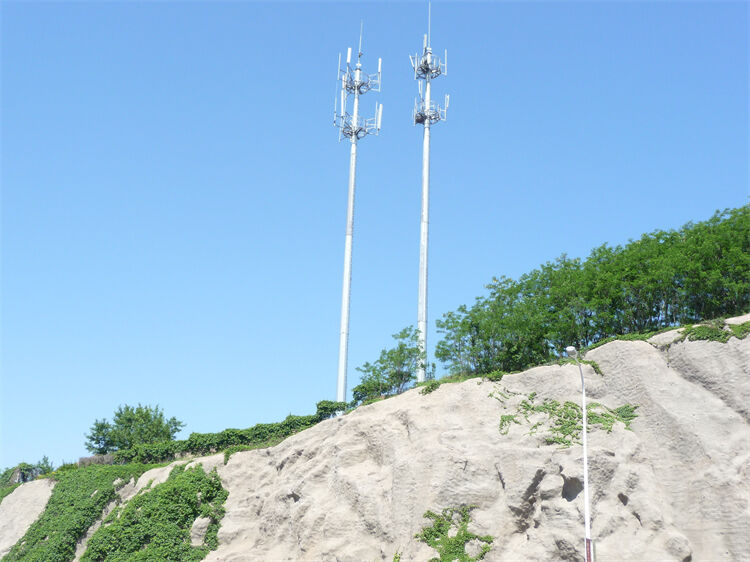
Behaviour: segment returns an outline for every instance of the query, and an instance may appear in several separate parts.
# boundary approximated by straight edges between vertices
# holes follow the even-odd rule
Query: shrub
[[[438,389],[441,385],[440,381],[433,379],[434,380],[427,381],[422,388],[420,392],[423,396],[424,395],[428,394]]]

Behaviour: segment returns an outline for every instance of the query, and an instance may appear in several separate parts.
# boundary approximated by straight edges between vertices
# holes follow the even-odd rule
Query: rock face
[[[206,560],[391,560],[398,551],[404,560],[427,560],[437,553],[413,537],[430,522],[422,517],[425,511],[474,504],[469,530],[495,538],[486,560],[583,560],[582,449],[577,444],[565,449],[545,444],[544,430],[530,435],[531,425],[510,423],[506,436],[499,431],[500,416],[514,414],[520,401],[534,391],[542,399],[580,403],[580,377],[576,365],[539,367],[494,383],[473,380],[443,387],[425,396],[417,389],[315,426],[272,449],[234,454],[226,466],[213,457],[230,495],[219,535],[220,547]],[[614,408],[629,402],[639,406],[631,431],[616,423],[611,433],[593,429],[588,436],[593,537],[601,560],[742,560],[750,550],[750,436],[744,398],[750,391],[750,339],[727,342],[680,342],[663,352],[646,342],[612,342],[587,354],[602,367],[603,376],[584,366],[588,398]]]
[[[22,538],[28,528],[42,513],[51,495],[54,483],[49,480],[37,480],[19,486],[0,503],[0,558],[4,557],[18,540]]]
[[[485,560],[583,560],[583,495],[582,447],[576,443],[567,448],[545,442],[551,425],[543,413],[519,414],[519,407],[534,392],[536,405],[547,399],[580,404],[580,377],[577,365],[537,367],[495,383],[476,379],[457,384],[447,384],[424,396],[418,388],[325,422],[292,437],[272,449],[235,453],[225,466],[222,454],[193,460],[209,471],[215,466],[229,495],[219,534],[219,549],[207,555],[209,561],[290,560],[390,561],[398,551],[402,560],[426,561],[438,554],[414,536],[432,523],[423,517],[424,512],[473,505],[468,531],[494,538]],[[750,397],[750,338],[725,343],[705,342],[656,343],[615,341],[590,352],[585,359],[596,361],[604,375],[584,364],[587,399],[614,408],[627,403],[639,406],[630,431],[617,422],[610,432],[592,428],[588,438],[592,531],[599,560],[637,561],[744,560],[750,552],[750,436],[747,404]],[[170,467],[144,474],[140,480],[163,479]],[[482,544],[475,540],[467,545],[467,552],[477,552]]]

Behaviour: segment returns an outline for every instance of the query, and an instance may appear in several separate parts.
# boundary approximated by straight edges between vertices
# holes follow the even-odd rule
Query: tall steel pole
[[[445,119],[449,99],[446,95],[444,108],[432,102],[431,91],[431,80],[447,72],[447,51],[443,62],[433,54],[430,44],[430,33],[424,36],[423,54],[410,57],[415,74],[415,79],[419,80],[419,88],[420,96],[415,104],[414,115],[414,124],[423,124],[422,201],[421,207],[420,238],[419,287],[418,296],[418,343],[421,359],[417,369],[417,381],[422,382],[426,379],[427,356],[427,332],[428,260],[429,224],[430,149],[431,125]],[[428,31],[430,25],[428,15]]]
[[[422,196],[420,230],[420,251],[418,305],[418,344],[422,358],[418,366],[417,375],[418,382],[423,382],[426,377],[427,322],[428,257],[429,221],[429,194],[430,172],[430,138],[431,126],[430,119],[425,119],[424,124],[423,145],[422,184]],[[430,107],[431,95],[431,77],[428,72],[425,79],[425,87],[424,102],[426,107]],[[430,62],[431,54],[428,50],[426,55],[428,65]]]
[[[346,402],[347,379],[348,347],[352,266],[353,225],[356,183],[356,172],[358,140],[369,134],[378,134],[382,117],[382,104],[376,107],[376,116],[370,119],[361,119],[359,113],[359,96],[370,90],[380,91],[381,61],[379,61],[377,74],[371,75],[364,74],[361,63],[362,49],[362,32],[360,38],[357,62],[355,68],[351,68],[351,49],[347,51],[346,68],[342,69],[339,61],[338,78],[341,82],[340,103],[338,96],[335,104],[334,123],[340,130],[340,137],[350,137],[350,156],[344,260],[338,370],[336,398],[338,402]],[[346,110],[348,95],[353,95],[353,109],[350,115]]]

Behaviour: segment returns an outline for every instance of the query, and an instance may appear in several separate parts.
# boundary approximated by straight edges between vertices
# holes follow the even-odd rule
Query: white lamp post
[[[585,384],[582,369],[577,350],[572,346],[567,346],[566,351],[569,356],[575,359],[579,369],[581,379],[582,401],[582,407],[583,417],[582,422],[583,444],[583,474],[584,482],[583,486],[584,494],[584,520],[585,530],[584,549],[586,562],[594,562],[594,558],[593,543],[591,538],[590,525],[589,499],[588,484],[587,440],[587,413],[585,393]]]

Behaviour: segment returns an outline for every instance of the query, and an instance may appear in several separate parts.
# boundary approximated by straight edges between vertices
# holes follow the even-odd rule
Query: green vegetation
[[[729,324],[725,330],[723,321],[719,322],[713,322],[706,324],[701,324],[684,328],[681,333],[681,340],[687,339],[691,341],[703,340],[706,341],[716,341],[722,343],[727,343],[731,337],[742,339],[746,337],[750,332],[750,322],[746,322],[742,324]]]
[[[57,482],[45,510],[38,520],[33,523],[24,536],[11,550],[3,561],[46,562],[66,562],[73,559],[77,542],[101,515],[104,507],[116,497],[115,481],[126,483],[132,478],[138,478],[141,474],[155,466],[143,465],[129,465],[113,466],[93,465],[82,469],[58,471],[49,475]]]
[[[21,483],[17,483],[15,484],[11,484],[4,486],[0,488],[0,503],[2,503],[2,500],[11,493],[19,486],[21,485]]]
[[[437,344],[435,355],[454,374],[483,374],[498,370],[510,373],[556,360],[567,345],[582,349],[618,336],[622,339],[646,339],[657,331],[695,323],[702,320],[739,314],[750,308],[750,206],[715,213],[708,221],[687,224],[679,230],[655,231],[623,246],[610,247],[606,244],[594,249],[586,260],[572,259],[564,255],[514,280],[502,276],[488,285],[488,295],[478,298],[472,306],[462,306],[437,321],[443,339]]]
[[[731,332],[709,325],[695,325],[683,329],[681,333],[682,335],[682,339],[687,339],[691,341],[703,340],[708,341],[715,341],[723,343],[726,343],[733,334]]]
[[[573,345],[580,350],[589,350],[614,340],[646,340],[655,334],[706,319],[740,314],[750,308],[750,205],[717,212],[707,221],[687,224],[678,230],[654,231],[623,246],[610,247],[606,244],[592,250],[587,260],[569,258],[564,254],[515,280],[504,277],[496,278],[487,287],[489,294],[478,298],[472,306],[460,306],[456,311],[447,313],[436,323],[444,338],[436,345],[435,356],[448,367],[450,375],[439,379],[436,383],[457,382],[480,376],[499,381],[503,374],[522,371],[533,366],[568,362],[562,358],[564,347]],[[419,357],[415,329],[408,328],[394,336],[399,343],[395,349],[382,351],[379,360],[359,368],[363,375],[350,408],[371,403],[402,391],[411,386]],[[690,331],[689,338],[726,340],[728,334],[743,337],[750,333],[750,323],[730,328],[731,332],[711,330]],[[421,394],[433,392],[438,385],[428,381]],[[599,366],[594,361],[582,361],[601,374]]]
[[[127,503],[126,507],[113,510],[90,540],[82,560],[90,562],[108,560],[151,561],[201,561],[210,551],[218,547],[217,534],[220,520],[224,514],[223,504],[229,494],[222,486],[216,471],[206,474],[201,466],[186,470],[181,466],[173,469],[167,481],[147,491],[143,491]],[[211,519],[202,546],[191,546],[191,527],[199,516]]]
[[[744,339],[750,332],[750,321],[737,325],[729,325],[729,328],[734,336],[739,339]]]
[[[520,423],[517,419],[516,415],[510,414],[505,415],[501,415],[499,427],[500,433],[504,435],[508,434],[510,428],[510,424],[513,423],[520,425]]]
[[[450,562],[454,561],[471,562],[483,559],[490,549],[493,542],[493,536],[480,536],[468,531],[468,525],[470,521],[470,512],[476,506],[463,506],[457,509],[453,508],[446,508],[439,514],[429,511],[425,512],[424,517],[432,520],[432,526],[426,527],[414,537],[438,551],[439,557],[430,559],[430,562]],[[466,553],[466,545],[472,541],[477,541],[481,546],[477,555],[473,557]]]
[[[520,402],[516,414],[506,414],[501,416],[499,427],[500,432],[505,435],[509,433],[510,423],[521,424],[517,416],[522,415],[526,422],[530,424],[530,416],[539,413],[546,414],[549,427],[549,435],[545,439],[546,444],[555,444],[565,447],[569,447],[575,442],[579,442],[582,429],[582,409],[580,405],[567,401],[561,405],[557,400],[545,399],[541,404],[536,402],[536,393],[530,393],[528,397]],[[626,429],[630,429],[631,422],[638,416],[635,412],[637,406],[628,404],[612,409],[594,401],[587,405],[588,429],[599,428],[611,433],[616,422],[623,423]],[[531,426],[530,433],[534,434],[545,423],[537,422]]]
[[[424,384],[420,393],[424,395],[428,394],[438,389],[441,385],[440,381],[434,379],[429,381]]]
[[[53,471],[53,466],[46,455],[41,460],[34,464],[31,464],[23,462],[13,467],[5,469],[0,475],[0,502],[22,483],[30,481],[50,473]]]
[[[125,450],[119,450],[114,453],[115,461],[123,463],[130,462],[151,463],[168,461],[184,455],[202,455],[226,451],[229,455],[233,452],[274,446],[286,438],[333,416],[338,411],[344,410],[348,404],[325,400],[318,403],[316,414],[307,416],[295,416],[290,414],[284,421],[276,423],[258,424],[247,429],[227,429],[217,433],[192,433],[187,440],[180,440],[141,444]]]
[[[41,460],[33,464],[22,462],[15,466],[4,470],[0,475],[0,488],[18,483],[28,482],[40,476],[52,472],[54,468],[48,458],[45,454]],[[15,474],[17,481],[13,480]]]
[[[645,341],[654,335],[673,329],[676,327],[669,326],[661,330],[642,333],[632,333],[608,337],[598,341],[588,346],[585,350],[589,351],[596,348],[613,341]]]
[[[171,441],[185,424],[174,417],[165,420],[163,412],[159,407],[143,406],[139,404],[135,408],[128,405],[120,406],[114,414],[112,424],[105,419],[95,421],[86,437],[85,448],[93,454],[100,455],[131,448],[137,445],[157,443]]]
[[[392,336],[397,342],[394,348],[382,350],[378,359],[373,363],[368,362],[356,369],[362,373],[360,384],[352,388],[353,405],[366,402],[375,398],[401,393],[415,381],[418,367],[425,365],[424,353],[419,349],[418,340],[418,331],[411,326]],[[434,367],[427,368],[429,380]]]
[[[259,424],[247,429],[227,429],[217,433],[192,433],[187,440],[172,441],[159,443],[138,445],[130,449],[115,452],[115,458],[117,462],[160,462],[174,459],[179,455],[204,455],[223,451],[231,447],[244,446],[251,448],[259,448],[273,446],[285,438],[310,427],[321,421],[316,415],[304,416],[297,416],[289,415],[284,421],[277,423]]]

